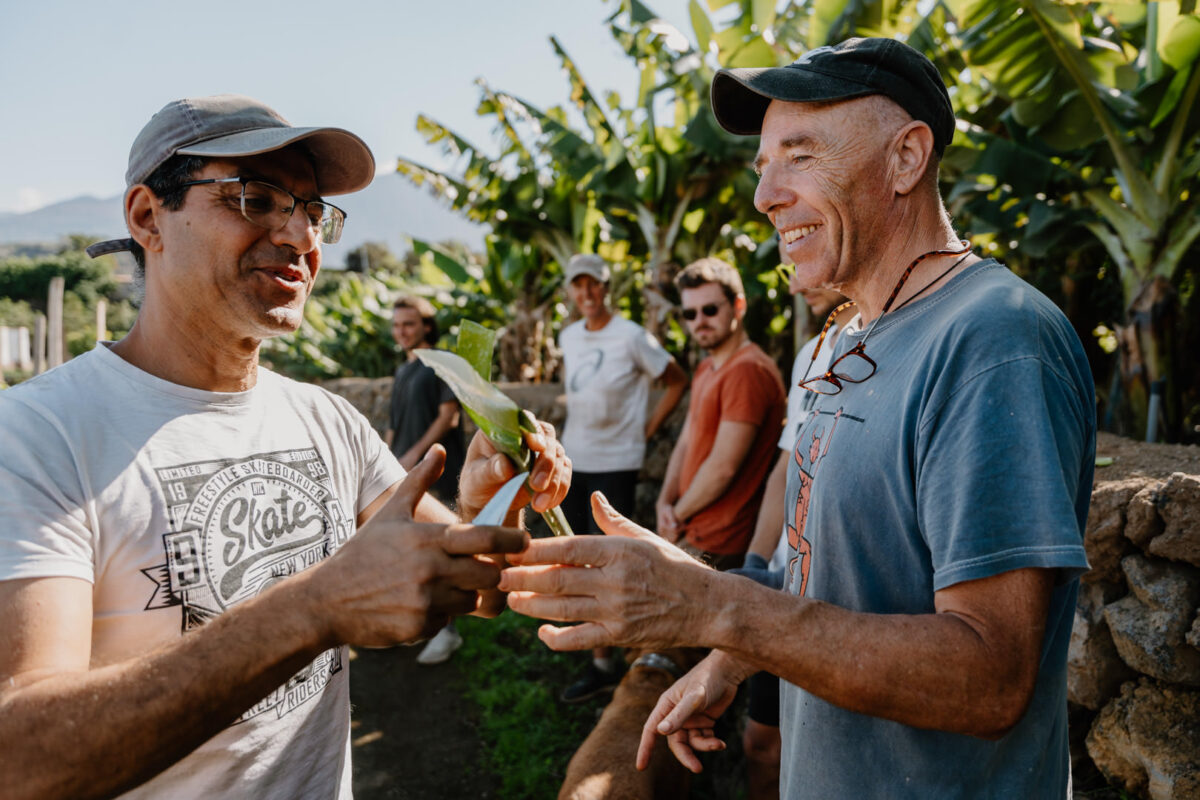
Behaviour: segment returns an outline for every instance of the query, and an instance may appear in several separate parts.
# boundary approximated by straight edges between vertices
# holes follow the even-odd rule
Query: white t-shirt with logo
[[[615,313],[601,330],[589,331],[582,319],[566,327],[560,335],[560,346],[563,351],[567,414],[562,442],[575,470],[583,472],[608,472],[640,469],[645,455],[644,429],[651,382],[663,374],[672,358],[656,339],[639,325]]]
[[[175,385],[140,370],[100,345],[92,351],[0,395],[0,579],[73,576],[93,583],[92,668],[126,660],[175,641],[237,603],[329,556],[354,533],[356,516],[405,473],[366,419],[342,398],[259,368],[257,386],[246,392],[216,393]],[[186,758],[123,798],[195,797],[350,798],[348,650],[340,647],[328,650]]]

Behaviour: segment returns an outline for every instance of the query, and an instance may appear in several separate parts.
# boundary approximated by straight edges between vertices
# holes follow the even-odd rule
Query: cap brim
[[[126,251],[131,251],[134,245],[134,240],[131,238],[122,238],[98,242],[88,246],[85,250],[86,254],[91,258],[95,258],[114,253]]]
[[[280,127],[276,128],[262,128],[230,134],[199,142],[177,150],[177,154],[213,157],[242,157],[271,152],[302,141],[312,154],[318,188],[322,195],[338,195],[358,191],[368,186],[375,174],[375,161],[369,148],[359,137],[343,129],[326,127]]]
[[[725,69],[718,72],[714,77],[711,92],[711,102],[715,118],[722,128],[737,135],[760,135],[766,111],[772,100],[792,102],[813,102],[843,100],[879,93],[877,89],[852,81],[805,69],[790,66],[782,67]]]

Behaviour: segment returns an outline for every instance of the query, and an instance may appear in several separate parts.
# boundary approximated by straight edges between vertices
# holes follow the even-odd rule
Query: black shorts
[[[594,519],[591,511],[590,498],[593,491],[601,491],[615,510],[624,516],[631,517],[634,511],[636,486],[639,470],[610,472],[573,472],[569,491],[561,506],[563,513],[575,534],[597,534],[602,533]]]
[[[749,695],[747,712],[750,719],[760,724],[775,727],[779,727],[780,717],[780,679],[772,673],[761,671],[751,675],[747,682]]]

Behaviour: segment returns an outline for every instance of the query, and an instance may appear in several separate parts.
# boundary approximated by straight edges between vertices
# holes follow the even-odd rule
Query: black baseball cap
[[[953,137],[955,126],[954,113],[947,90],[937,69],[929,59],[917,50],[897,40],[873,37],[848,39],[836,45],[817,48],[806,53],[790,65],[780,67],[723,69],[714,76],[711,93],[712,107],[718,123],[733,134],[760,135],[764,116],[771,101],[808,102],[847,100],[876,94],[888,97],[903,108],[916,120],[926,123],[933,132],[935,152],[940,156]]]

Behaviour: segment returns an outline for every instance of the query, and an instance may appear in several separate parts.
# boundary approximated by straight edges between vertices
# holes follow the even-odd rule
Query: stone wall
[[[1112,785],[1154,800],[1200,798],[1200,452],[1200,448],[1142,444],[1101,433],[1097,455],[1114,458],[1112,466],[1098,467],[1085,536],[1091,570],[1083,576],[1069,653],[1068,689],[1072,710],[1073,768],[1077,783],[1096,767]]]
[[[1107,782],[1136,796],[1158,800],[1200,798],[1200,448],[1144,444],[1101,433],[1097,455],[1113,459],[1110,466],[1098,467],[1084,541],[1091,568],[1083,577],[1068,658],[1068,689],[1071,706],[1072,768],[1077,789]],[[649,444],[638,490],[635,521],[652,528],[655,498],[686,410],[686,396],[662,430]],[[327,383],[325,387],[346,397],[382,431],[386,425],[391,380],[350,378]],[[565,414],[565,401],[560,384],[509,384],[500,386],[517,404],[561,429]]]

